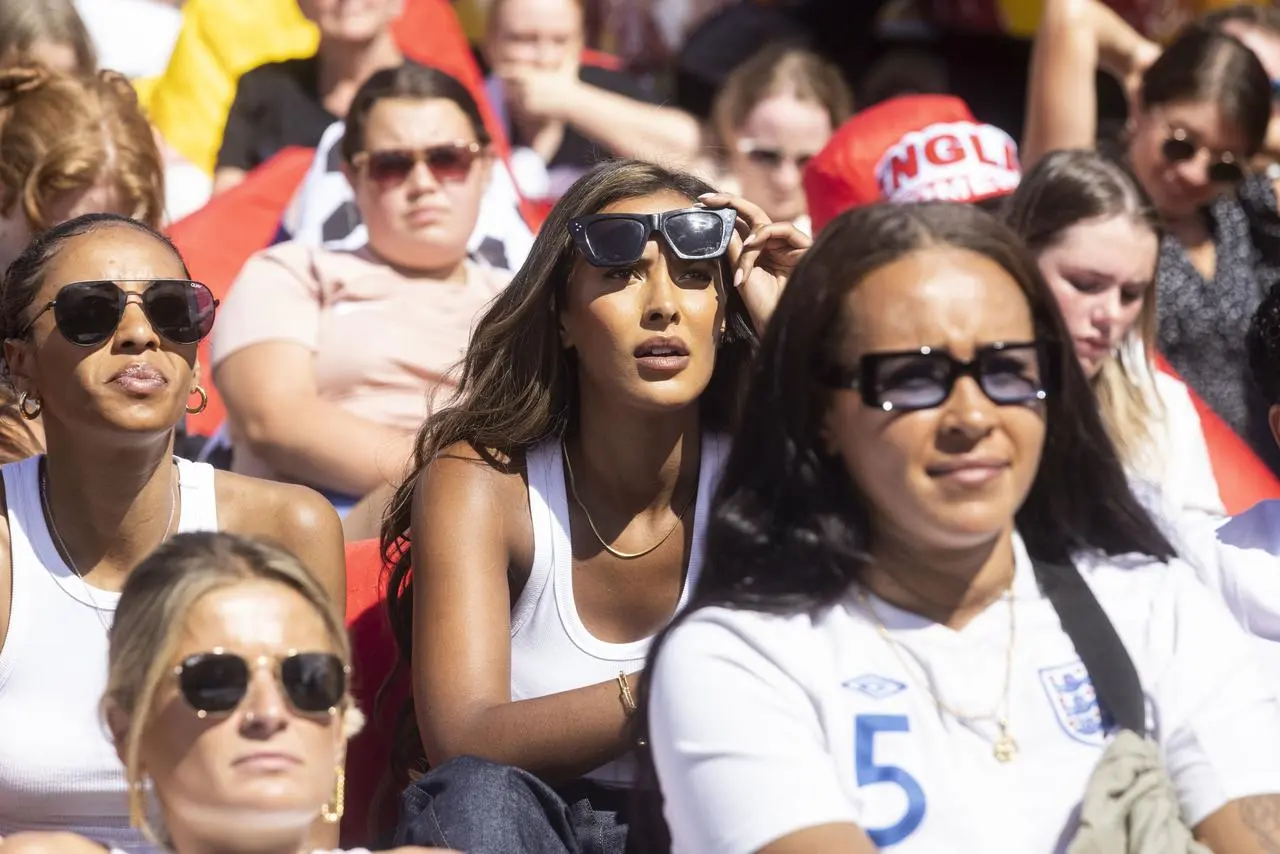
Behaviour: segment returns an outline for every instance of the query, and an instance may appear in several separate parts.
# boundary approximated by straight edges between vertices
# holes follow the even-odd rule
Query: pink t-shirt
[[[220,309],[212,341],[212,366],[241,350],[263,342],[295,342],[315,352],[315,379],[321,396],[370,421],[416,431],[436,403],[442,402],[457,382],[452,372],[462,358],[478,316],[509,280],[510,273],[467,263],[464,283],[407,277],[374,258],[367,250],[330,250],[286,242],[257,253],[245,265]],[[271,470],[242,445],[236,448],[236,471],[270,477]]]

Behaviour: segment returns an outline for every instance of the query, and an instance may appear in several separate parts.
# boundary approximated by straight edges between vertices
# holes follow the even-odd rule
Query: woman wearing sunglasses
[[[1048,0],[1033,51],[1022,156],[1027,167],[1052,149],[1095,147],[1098,135],[1095,71],[1100,67],[1123,80],[1130,102],[1124,141],[1128,161],[1166,227],[1161,243],[1157,293],[1158,347],[1180,376],[1278,472],[1280,456],[1267,426],[1266,407],[1249,384],[1244,340],[1250,318],[1263,295],[1280,276],[1280,221],[1277,217],[1275,186],[1263,175],[1250,175],[1246,166],[1264,145],[1273,102],[1271,82],[1257,57],[1236,38],[1204,27],[1191,27],[1163,51],[1144,39],[1099,0]]]
[[[2,467],[5,549],[0,554],[0,720],[7,737],[0,738],[0,836],[23,829],[70,829],[125,849],[146,845],[127,819],[125,781],[94,711],[103,690],[108,633],[120,595],[134,565],[175,532],[221,530],[273,538],[305,558],[339,605],[345,600],[344,556],[339,520],[322,497],[306,489],[247,479],[174,457],[174,429],[184,413],[202,405],[197,346],[213,325],[216,302],[206,287],[191,280],[180,256],[166,239],[138,220],[92,213],[43,231],[8,269],[0,296],[0,327],[7,370],[24,416],[44,418],[47,453]]]
[[[763,49],[732,72],[714,101],[710,127],[721,161],[714,170],[723,173],[724,183],[734,185],[739,194],[761,207],[773,220],[794,222],[807,234],[810,229],[801,177],[806,163],[821,151],[833,133],[850,114],[853,98],[838,68],[810,52],[787,46]]]
[[[260,854],[299,854],[310,850],[308,835],[313,822],[337,823],[344,811],[343,766],[348,739],[359,731],[363,720],[349,693],[351,653],[342,616],[322,586],[295,556],[275,546],[225,533],[178,534],[137,566],[121,594],[111,635],[106,690],[99,708],[127,778],[130,821],[155,844],[180,854],[218,851]],[[8,854],[102,854],[107,841],[72,835],[24,834],[8,838],[0,848]]]
[[[1093,851],[1187,851],[1188,826],[1215,852],[1263,852],[1280,844],[1280,703],[1263,683],[1245,637],[1222,606],[1207,596],[1132,494],[1050,293],[1018,239],[995,219],[970,205],[937,204],[863,207],[833,220],[798,268],[772,317],[709,524],[706,563],[692,602],[650,654],[647,734],[675,854],[738,854],[1062,851],[1078,830],[1077,810],[1099,760],[1120,760],[1086,803]],[[1109,746],[1116,721],[1150,734],[1151,748],[1129,737]],[[1130,835],[1159,827],[1169,845],[1143,845]]]
[[[476,103],[461,83],[441,72],[411,63],[375,73],[355,95],[341,148],[343,166],[368,233],[368,245],[354,250],[331,250],[294,243],[279,244],[250,259],[230,291],[213,343],[214,376],[227,404],[234,449],[233,471],[310,485],[325,492],[342,514],[373,490],[399,480],[413,449],[414,435],[433,405],[451,391],[450,369],[461,359],[476,315],[506,283],[510,273],[472,263],[467,252],[492,164],[488,138]]]
[[[109,212],[134,217],[158,229],[163,221],[165,203],[163,162],[151,127],[138,105],[136,93],[126,78],[112,71],[88,76],[52,73],[40,67],[30,65],[0,69],[0,271],[7,267],[22,251],[35,233],[86,212]],[[43,434],[40,420],[21,418],[12,392],[0,387],[0,463],[26,458],[43,450]],[[1,39],[20,37],[22,28],[47,15],[47,8],[34,3],[31,10],[20,12],[13,6],[6,6],[6,14],[19,13],[23,27],[10,20],[0,25]],[[70,4],[64,4],[81,34],[83,27]],[[91,60],[92,52],[85,34],[83,57]]]
[[[387,591],[396,637],[411,677],[416,729],[401,743],[433,768],[403,796],[398,842],[446,844],[471,852],[623,851],[632,768],[625,731],[650,638],[682,604],[699,575],[705,519],[757,335],[808,238],[741,199],[715,195],[698,179],[634,161],[599,166],[573,186],[552,210],[523,269],[476,325],[456,400],[426,422],[413,471],[394,498],[384,527],[383,548],[395,565]],[[393,781],[398,788],[410,782],[402,768]]]

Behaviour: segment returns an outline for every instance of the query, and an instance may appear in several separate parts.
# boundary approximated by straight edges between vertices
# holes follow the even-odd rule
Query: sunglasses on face
[[[67,341],[77,346],[94,347],[104,343],[115,334],[129,302],[136,297],[153,329],[174,344],[187,345],[199,342],[211,332],[219,302],[204,284],[184,279],[126,280],[124,281],[150,281],[149,285],[140,293],[127,292],[114,281],[92,281],[72,283],[61,288],[55,297],[37,312],[20,334],[25,337],[39,317],[49,310],[53,311],[56,328]]]
[[[1201,147],[1185,130],[1178,128],[1169,130],[1169,135],[1162,144],[1161,150],[1164,158],[1171,163],[1180,163],[1190,161],[1196,157]],[[1237,161],[1231,152],[1223,152],[1210,161],[1207,168],[1207,175],[1210,181],[1216,183],[1231,184],[1238,183],[1246,177],[1243,168]]]
[[[866,406],[887,411],[910,411],[934,408],[942,405],[950,396],[957,381],[964,376],[973,378],[987,397],[996,405],[1017,405],[1046,399],[1048,395],[1044,350],[1038,343],[996,343],[977,350],[972,361],[959,360],[946,352],[927,347],[912,351],[873,353],[862,356],[856,368],[836,367],[827,374],[827,384],[835,388],[859,390]]]
[[[477,142],[458,141],[424,148],[388,149],[361,152],[355,155],[351,163],[376,183],[392,185],[405,181],[420,162],[425,164],[437,182],[457,182],[465,180],[470,174],[473,164],[483,151],[483,146]]]
[[[689,208],[651,214],[612,213],[588,215],[570,220],[568,227],[575,244],[589,264],[598,267],[615,267],[633,264],[642,257],[651,234],[660,233],[677,257],[687,261],[716,259],[726,252],[733,234],[737,215],[733,209]]]
[[[798,170],[802,171],[815,154],[788,154],[778,148],[760,145],[747,141],[739,143],[739,151],[755,164],[768,170],[775,170],[781,167],[784,163],[792,162]]]
[[[212,651],[189,656],[173,668],[183,699],[202,719],[211,714],[225,714],[234,711],[247,696],[253,669],[274,664],[274,674],[292,708],[299,714],[334,714],[344,697],[350,668],[336,654],[319,652],[292,652],[277,661],[264,657],[251,662],[241,656],[216,648]]]

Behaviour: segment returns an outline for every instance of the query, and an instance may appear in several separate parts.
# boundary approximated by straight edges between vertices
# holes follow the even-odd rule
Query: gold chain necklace
[[[562,438],[561,446],[567,474],[569,490],[586,519],[593,534],[601,546],[612,555],[622,560],[632,560],[648,555],[664,544],[681,524],[688,511],[695,501],[697,493],[696,486],[685,505],[677,516],[676,522],[666,534],[652,546],[639,552],[624,552],[615,548],[604,539],[597,528],[588,510],[578,494],[575,478],[567,448]]]
[[[68,567],[80,582],[84,595],[89,599],[89,604],[105,631],[110,632],[110,625],[102,615],[102,611],[83,574],[72,558],[53,517],[48,497],[47,478],[47,469],[42,459],[39,471],[39,492],[43,512],[56,549]],[[171,502],[168,522],[156,548],[167,540],[173,528],[178,506],[178,484],[174,483],[171,487]]]
[[[872,618],[880,635],[886,642],[904,670],[911,674],[911,678],[923,686],[941,710],[957,720],[970,721],[994,718],[1000,733],[994,744],[993,753],[998,762],[1005,763],[1015,760],[1019,751],[1017,743],[1011,734],[1009,720],[1009,703],[1016,636],[1016,610],[1012,594],[1012,581],[1003,596],[1009,602],[1010,620],[1010,629],[1004,681],[1001,697],[995,709],[985,714],[967,714],[953,708],[943,700],[926,673],[919,677],[902,652],[900,643],[892,636],[876,611],[864,587],[858,586],[857,593],[859,602]]]

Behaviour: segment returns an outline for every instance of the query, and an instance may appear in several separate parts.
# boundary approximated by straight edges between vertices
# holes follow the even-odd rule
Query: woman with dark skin
[[[271,538],[302,556],[342,611],[345,601],[345,567],[340,524],[329,503],[312,490],[233,475],[173,457],[174,430],[185,411],[197,410],[203,398],[196,344],[211,328],[216,304],[207,289],[191,281],[182,259],[168,241],[143,223],[109,214],[89,214],[42,232],[9,268],[0,297],[0,325],[5,361],[24,415],[44,418],[47,453],[3,467],[5,519],[0,525],[0,642],[7,678],[0,686],[0,718],[41,722],[0,747],[0,833],[41,826],[45,816],[77,817],[77,805],[119,794],[119,811],[83,817],[87,834],[125,845],[139,842],[125,816],[124,779],[101,730],[91,719],[105,680],[106,633],[120,592],[133,567],[174,532],[211,529]],[[46,608],[68,608],[56,618]]]

